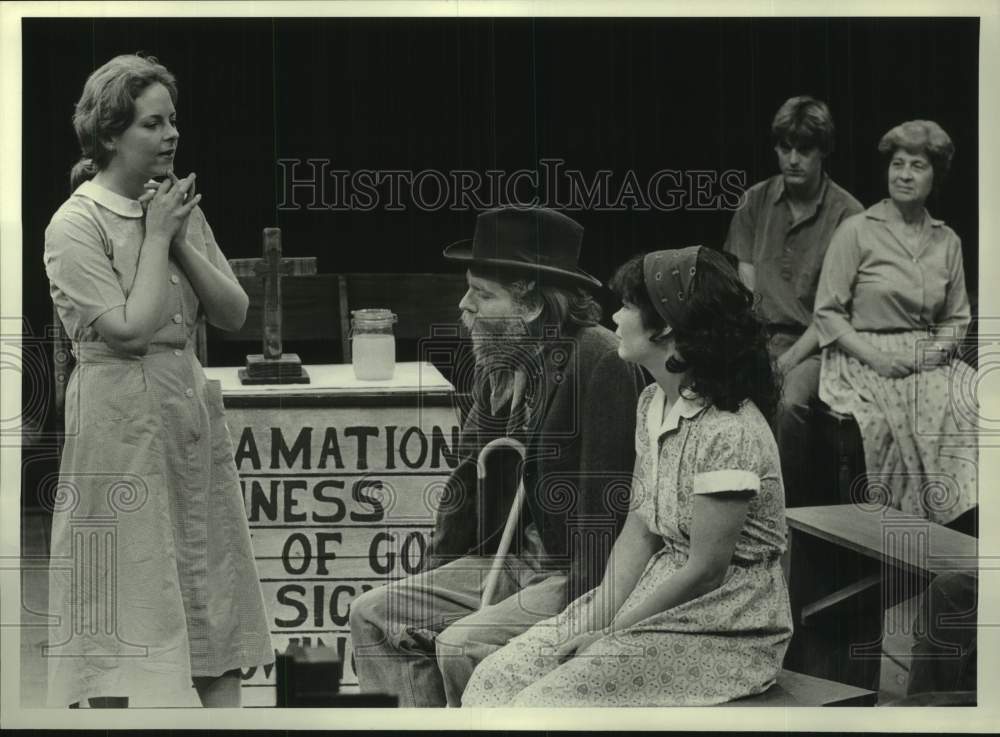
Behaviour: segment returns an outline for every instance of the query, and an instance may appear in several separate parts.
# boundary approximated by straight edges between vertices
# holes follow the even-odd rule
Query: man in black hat
[[[468,291],[461,301],[462,322],[471,334],[476,362],[473,402],[463,428],[459,464],[449,479],[438,509],[425,572],[368,592],[353,602],[350,617],[356,668],[362,690],[396,693],[402,707],[458,705],[472,670],[482,659],[534,624],[553,615],[601,581],[610,549],[627,513],[634,458],[635,407],[644,382],[640,373],[618,358],[616,336],[598,324],[602,311],[591,295],[601,282],[577,267],[584,228],[569,217],[545,208],[503,208],[479,214],[473,239],[448,246],[444,257],[467,265]],[[520,481],[524,481],[525,503],[489,606],[480,608],[485,582]],[[525,456],[506,446],[484,458],[485,482],[477,484],[477,461],[488,442],[506,436],[524,445]]]

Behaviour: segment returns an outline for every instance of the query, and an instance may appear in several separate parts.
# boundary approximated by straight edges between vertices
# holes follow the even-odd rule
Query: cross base
[[[266,358],[261,354],[252,354],[247,356],[247,364],[245,368],[239,368],[238,375],[242,384],[277,384],[310,383],[310,379],[307,373],[303,368],[299,356],[293,353],[286,353],[275,359]]]

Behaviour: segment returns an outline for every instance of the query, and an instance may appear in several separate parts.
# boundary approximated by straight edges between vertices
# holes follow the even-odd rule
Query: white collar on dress
[[[122,217],[131,218],[142,218],[144,214],[141,206],[137,200],[130,199],[109,190],[89,180],[84,182],[75,190],[74,195],[81,195],[90,199],[105,208]]]
[[[678,429],[680,418],[691,419],[697,415],[706,408],[707,404],[700,396],[686,396],[682,393],[664,416],[663,411],[665,396],[661,387],[657,385],[647,415],[647,427],[652,440],[658,440],[664,433]]]

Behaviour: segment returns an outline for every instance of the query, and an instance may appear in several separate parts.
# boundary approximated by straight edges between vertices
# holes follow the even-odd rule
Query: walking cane
[[[492,564],[481,600],[480,611],[489,606],[495,591],[501,567],[510,547],[516,525],[524,499],[525,493],[523,473],[518,486],[499,545]],[[524,446],[520,441],[507,437],[502,437],[489,442],[480,452],[477,462],[477,480],[482,490],[486,475],[485,458],[495,449],[501,447],[511,447],[520,454],[523,463],[526,453]],[[486,506],[481,504],[480,508],[481,512]]]

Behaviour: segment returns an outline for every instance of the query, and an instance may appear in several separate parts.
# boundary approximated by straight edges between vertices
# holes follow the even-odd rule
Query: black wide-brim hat
[[[458,241],[444,248],[443,257],[453,261],[508,268],[541,275],[547,275],[582,286],[597,288],[603,286],[599,280],[578,267],[584,228],[570,217],[550,209],[533,207],[504,207],[485,211],[478,215],[473,238]]]

